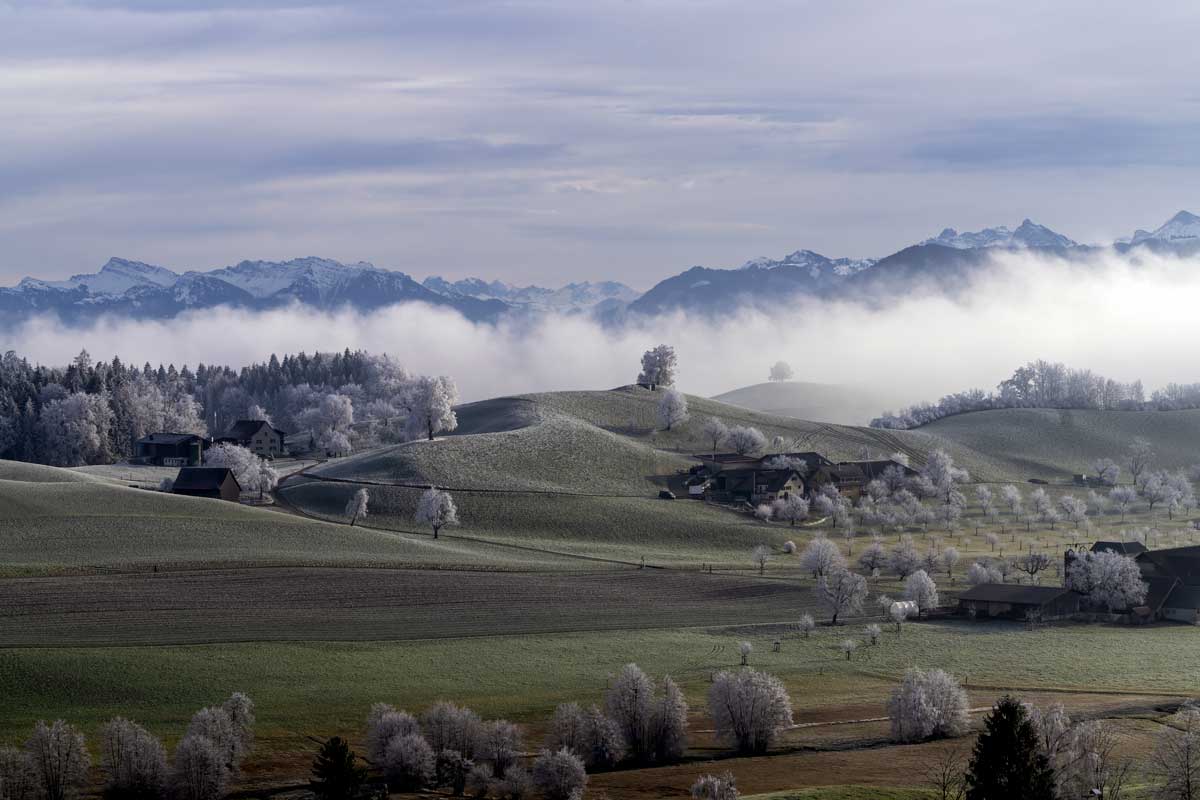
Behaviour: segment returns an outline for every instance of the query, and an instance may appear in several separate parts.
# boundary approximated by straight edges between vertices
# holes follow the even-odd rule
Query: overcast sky
[[[642,289],[693,264],[731,266],[808,247],[833,256],[884,255],[949,226],[970,229],[1033,218],[1081,241],[1106,240],[1159,224],[1182,207],[1200,212],[1199,8],[1192,3],[1033,2],[593,2],[364,2],[128,0],[0,0],[0,284],[94,270],[113,254],[182,269],[310,255],[371,262],[410,273],[556,284],[613,277]]]

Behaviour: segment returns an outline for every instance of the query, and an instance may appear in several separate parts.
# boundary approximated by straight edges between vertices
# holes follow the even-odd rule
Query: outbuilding
[[[186,467],[181,469],[173,485],[173,493],[188,496],[221,499],[232,502],[238,502],[240,498],[241,488],[232,471],[226,467]]]
[[[958,612],[974,618],[980,616],[1019,619],[1023,620],[1031,615],[1040,620],[1045,621],[1067,618],[1080,610],[1081,595],[1063,587],[992,583],[983,583],[972,587],[958,596]]]
[[[194,434],[158,432],[149,434],[136,440],[133,461],[138,463],[172,467],[195,466],[200,464],[208,442],[202,437]]]

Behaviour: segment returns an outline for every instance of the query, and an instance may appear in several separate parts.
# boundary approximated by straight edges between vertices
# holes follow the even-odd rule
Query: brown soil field
[[[401,640],[603,630],[669,628],[792,620],[812,604],[811,588],[793,582],[744,576],[630,569],[602,572],[517,573],[382,569],[262,568],[11,579],[0,580],[0,647],[183,644],[242,641],[346,641]]]

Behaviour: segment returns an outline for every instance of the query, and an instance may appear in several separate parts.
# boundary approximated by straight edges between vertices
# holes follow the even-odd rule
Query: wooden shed
[[[232,471],[226,467],[186,467],[181,469],[174,483],[173,492],[181,495],[220,499],[232,502],[238,502],[240,498],[241,488]]]

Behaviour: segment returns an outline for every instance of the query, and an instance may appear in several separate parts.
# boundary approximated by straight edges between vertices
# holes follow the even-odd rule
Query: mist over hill
[[[790,417],[817,422],[845,425],[866,425],[884,408],[904,406],[912,401],[899,393],[893,393],[867,386],[841,385],[794,381],[777,381],[760,383],[715,395],[713,400],[778,416]]]

